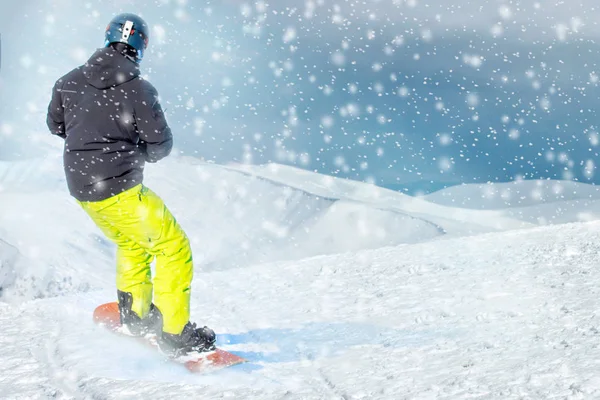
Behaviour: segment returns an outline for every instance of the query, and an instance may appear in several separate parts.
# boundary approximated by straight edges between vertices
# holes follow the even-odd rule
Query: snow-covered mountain
[[[484,210],[496,210],[506,217],[542,225],[580,221],[590,221],[600,219],[600,190],[598,186],[570,181],[540,180],[530,180],[505,183],[475,184],[461,185],[444,189],[423,197],[428,201],[442,205]]]
[[[498,211],[465,210],[436,204],[371,185],[322,175],[291,167],[274,164],[252,167],[240,165],[224,166],[200,162],[192,158],[183,157],[147,167],[147,185],[159,193],[190,236],[196,260],[204,270],[229,269],[261,262],[302,259],[307,257],[432,240],[445,236],[455,236],[524,227],[529,223],[505,217]],[[62,282],[59,287],[92,287],[113,281],[105,266],[112,265],[112,246],[67,193],[60,156],[16,162],[0,163],[3,211],[0,215],[0,239],[17,248],[26,261],[27,267],[19,268],[18,275],[36,275],[35,288],[43,291],[48,282]],[[82,253],[88,254],[84,266],[79,259]]]
[[[577,200],[582,201],[594,201],[600,198],[600,187],[593,185],[571,181],[543,180],[519,180],[511,182],[479,184],[468,184],[458,185],[437,191],[422,197],[428,201],[453,207],[476,209],[502,209],[533,206],[544,204]]]
[[[164,361],[153,351],[115,337],[91,323],[92,308],[115,298],[113,248],[67,193],[59,157],[0,164],[0,281],[4,285],[0,305],[0,398],[247,398],[251,399],[396,398],[592,398],[600,395],[597,360],[598,323],[596,313],[600,272],[598,266],[600,222],[578,222],[589,204],[588,220],[594,220],[595,187],[561,182],[545,182],[543,201],[533,191],[540,183],[522,182],[493,188],[520,198],[517,203],[478,206],[480,186],[455,187],[420,199],[367,184],[344,180],[275,164],[257,166],[208,164],[189,158],[174,158],[148,167],[146,184],[162,196],[192,240],[196,263],[192,303],[192,319],[217,329],[221,347],[245,356],[251,362],[213,375],[197,376]],[[550,189],[560,185],[565,189],[549,201]],[[577,209],[554,218],[557,207]],[[577,222],[562,225],[536,226],[554,222]],[[460,204],[443,201],[451,197]]]

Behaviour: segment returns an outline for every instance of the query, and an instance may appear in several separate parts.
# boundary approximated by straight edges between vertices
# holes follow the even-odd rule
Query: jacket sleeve
[[[134,107],[135,118],[137,130],[140,140],[140,147],[145,154],[145,158],[147,162],[154,163],[169,155],[173,145],[173,140],[171,131],[167,123],[161,106],[158,99],[158,94],[155,88],[146,81],[143,81],[140,96]]]
[[[64,108],[62,103],[61,88],[62,84],[60,80],[56,82],[53,88],[51,99],[48,107],[47,120],[47,125],[52,134],[56,135],[64,139],[66,136],[64,120]]]

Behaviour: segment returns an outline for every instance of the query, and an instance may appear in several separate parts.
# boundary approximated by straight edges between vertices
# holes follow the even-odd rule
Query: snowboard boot
[[[127,328],[132,336],[144,336],[147,334],[159,334],[162,330],[162,316],[159,310],[152,303],[148,315],[144,318],[140,318],[136,313],[132,311],[133,298],[131,293],[127,292],[118,291],[118,300],[121,325]]]
[[[216,349],[215,343],[216,339],[215,331],[205,326],[201,328],[196,328],[196,324],[188,322],[183,329],[182,333],[178,335],[163,332],[158,337],[158,343],[160,350],[169,355],[175,357],[182,356],[192,352],[208,352]]]

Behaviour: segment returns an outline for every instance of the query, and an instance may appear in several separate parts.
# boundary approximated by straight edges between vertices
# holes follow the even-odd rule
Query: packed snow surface
[[[539,183],[523,182],[492,188],[521,199],[511,204],[497,198],[492,206],[479,197],[485,186],[462,186],[419,199],[366,184],[348,181],[279,165],[252,166],[207,164],[187,158],[172,159],[147,168],[146,184],[160,194],[192,240],[196,267],[192,298],[192,319],[217,330],[220,347],[247,358],[249,363],[206,376],[192,375],[182,367],[165,361],[155,351],[111,334],[93,324],[90,314],[98,304],[115,300],[114,248],[67,194],[59,157],[0,164],[0,282],[3,286],[0,309],[0,398],[118,399],[147,398],[341,399],[600,398],[599,331],[600,272],[598,268],[600,225],[594,213],[599,197],[590,185],[545,181],[542,191],[562,184],[564,194],[540,201],[532,191]]]

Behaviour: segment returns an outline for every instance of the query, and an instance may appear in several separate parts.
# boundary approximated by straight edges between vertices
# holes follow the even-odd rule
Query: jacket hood
[[[127,58],[111,47],[97,49],[83,67],[83,73],[88,83],[93,86],[99,89],[105,89],[119,85],[137,78],[141,74],[137,64]]]

